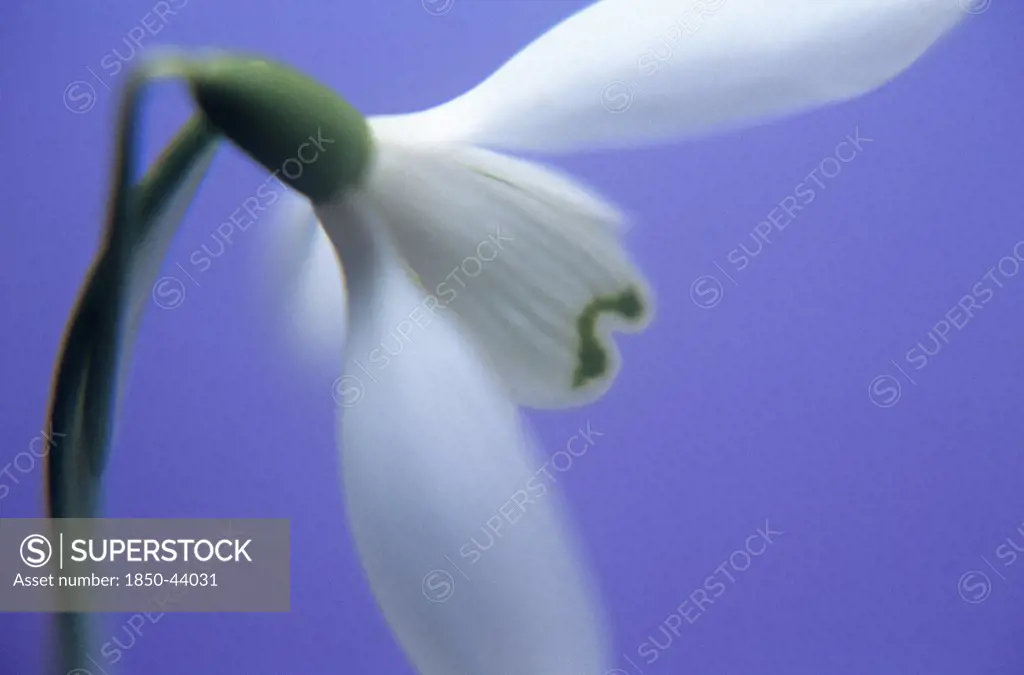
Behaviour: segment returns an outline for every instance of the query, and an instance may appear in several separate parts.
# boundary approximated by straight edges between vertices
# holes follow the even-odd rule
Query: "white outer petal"
[[[505,390],[451,316],[443,313],[399,343],[390,334],[424,299],[399,262],[382,227],[372,222],[372,215],[351,197],[347,203],[319,208],[317,213],[342,257],[349,293],[349,333],[346,351],[346,387],[361,387],[362,396],[346,398],[339,432],[344,490],[354,537],[375,597],[401,645],[422,675],[497,675],[506,673],[602,675],[608,668],[608,644],[601,608],[553,482],[538,473],[543,466]],[[465,553],[472,537],[486,547],[485,527],[505,504],[518,497],[525,511],[513,526],[506,521],[500,538],[473,563]],[[369,356],[383,341],[394,353],[386,365]]]
[[[470,143],[508,150],[554,152],[644,145],[701,135],[765,121],[860,96],[882,86],[911,65],[964,17],[963,0],[601,0],[561,22],[522,50],[483,83],[455,100],[421,113],[375,118],[379,128],[428,141]]]

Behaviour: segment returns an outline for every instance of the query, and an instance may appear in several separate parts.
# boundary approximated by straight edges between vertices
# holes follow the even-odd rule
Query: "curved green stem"
[[[144,90],[153,81],[180,74],[180,59],[172,58],[149,62],[137,71],[128,84],[121,109],[113,193],[103,244],[89,273],[67,329],[52,386],[47,431],[61,434],[59,443],[51,443],[46,462],[46,495],[49,518],[99,518],[102,478],[112,439],[123,365],[127,363],[144,302],[171,239],[208,168],[220,137],[200,114],[187,123],[143,180],[136,184],[138,133]],[[94,670],[88,650],[94,643],[88,614],[67,612],[56,615],[55,627],[59,644],[57,675],[64,675],[76,669]],[[63,607],[81,606],[67,589],[59,598]]]

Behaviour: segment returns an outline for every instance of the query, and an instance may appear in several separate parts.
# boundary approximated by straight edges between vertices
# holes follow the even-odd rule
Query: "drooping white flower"
[[[447,186],[426,176],[404,179],[403,168],[420,173],[419,149],[391,158],[370,134],[366,122],[320,85],[282,66],[249,59],[225,58],[196,66],[189,79],[200,108],[215,127],[268,168],[284,167],[293,154],[309,160],[302,171],[278,173],[309,201],[345,275],[329,282],[320,263],[305,267],[306,280],[331,284],[328,293],[344,288],[347,297],[346,378],[359,378],[358,400],[346,400],[339,419],[338,438],[347,515],[373,593],[403,649],[422,674],[529,672],[541,675],[608,670],[610,651],[603,610],[552,475],[520,419],[516,401],[479,335],[459,313],[429,306],[431,297],[416,280],[396,235],[410,234],[391,207],[388,190],[422,200],[423,227],[443,227],[433,210],[452,206],[474,209],[480,219],[492,217],[488,206],[505,204],[506,219],[515,233],[512,239],[486,222],[466,218],[456,223],[438,254],[458,253],[463,244],[499,272],[508,288],[535,275],[537,259],[562,273],[567,283],[560,296],[590,301],[583,293],[639,284],[598,203],[491,153],[470,153],[450,159],[428,157],[464,188],[479,192],[478,203],[459,202]],[[575,330],[579,318],[540,285],[522,294],[545,309],[525,316],[524,332],[538,319]],[[370,362],[372,352],[419,309],[424,329],[384,366]],[[578,239],[563,237],[559,228],[568,217],[579,218]],[[310,161],[313,138],[324,144],[321,158]],[[537,196],[525,196],[512,186],[532,183]],[[550,259],[535,253],[537,245],[550,249]],[[483,253],[480,243],[491,243],[497,253]],[[261,129],[273,129],[273,141],[262,138]],[[573,346],[573,337],[562,334],[562,345]],[[301,236],[292,241],[304,247],[311,241]]]
[[[663,142],[769,120],[868,93],[902,72],[963,16],[957,0],[704,0],[703,25],[692,33],[679,23],[691,8],[689,0],[602,0],[557,25],[466,95],[423,113],[373,118],[366,121],[305,78],[268,63],[234,62],[196,78],[194,88],[205,113],[224,133],[270,170],[277,170],[304,137],[323,131],[333,145],[290,184],[309,199],[290,208],[288,242],[279,239],[279,260],[293,280],[288,294],[306,324],[314,359],[333,366],[342,347],[340,318],[348,302],[344,374],[348,381],[338,427],[347,514],[373,592],[398,640],[422,675],[605,673],[610,651],[600,603],[553,485],[536,497],[540,459],[518,417],[516,405],[560,407],[587,403],[608,390],[619,364],[608,328],[641,329],[651,318],[651,294],[622,244],[622,216],[608,202],[551,168],[499,154],[496,150],[560,152]],[[463,547],[511,503],[519,504],[522,519],[470,564]],[[621,110],[608,107],[608,86],[625,84],[630,104]],[[671,56],[660,47],[665,35],[675,35]],[[659,68],[645,74],[652,52]]]

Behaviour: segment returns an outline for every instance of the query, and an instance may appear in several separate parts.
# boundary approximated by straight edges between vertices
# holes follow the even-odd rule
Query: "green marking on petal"
[[[581,313],[577,321],[577,328],[580,338],[577,366],[573,381],[573,388],[581,388],[592,380],[602,377],[608,371],[608,354],[596,335],[596,324],[601,313],[614,313],[630,321],[637,321],[643,316],[645,309],[641,294],[637,288],[629,288],[618,294],[597,297],[588,304]]]
[[[523,191],[522,187],[514,183],[506,178],[494,173],[479,169],[474,169],[475,173],[484,177],[517,189]]]
[[[317,203],[323,203],[360,182],[368,167],[373,147],[372,137],[365,117],[324,85],[309,77],[282,64],[239,55],[213,57],[189,64],[188,79],[195,99],[206,116],[221,132],[282,181]]]

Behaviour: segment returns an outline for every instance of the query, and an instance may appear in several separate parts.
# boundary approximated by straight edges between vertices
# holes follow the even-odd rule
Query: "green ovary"
[[[280,180],[316,202],[321,203],[358,184],[366,172],[373,149],[372,138],[365,118],[325,85],[283,64],[245,55],[226,55],[194,62],[187,68],[188,78],[193,95],[203,113],[215,127]]]

